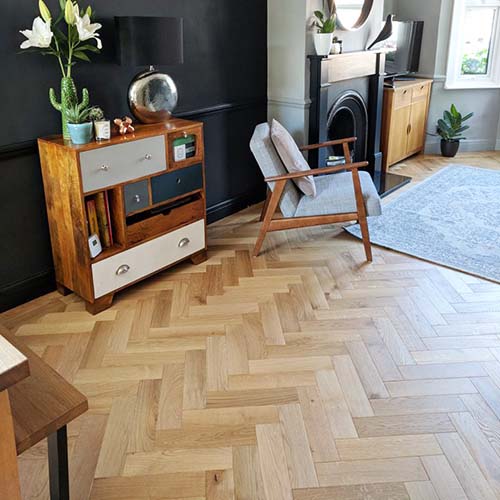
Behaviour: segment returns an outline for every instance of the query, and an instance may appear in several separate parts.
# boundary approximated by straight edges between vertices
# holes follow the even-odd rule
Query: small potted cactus
[[[89,118],[94,124],[95,137],[97,141],[105,140],[109,140],[111,135],[111,127],[110,120],[106,120],[102,108],[98,107],[93,107],[89,114]]]
[[[65,110],[65,114],[67,121],[70,138],[73,144],[80,145],[86,144],[92,141],[93,135],[93,124],[90,118],[90,114],[94,108],[76,104],[72,104]]]

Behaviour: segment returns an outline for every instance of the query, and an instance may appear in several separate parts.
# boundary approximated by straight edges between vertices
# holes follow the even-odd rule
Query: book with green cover
[[[173,145],[174,161],[182,161],[195,156],[196,152],[196,135],[187,135],[186,137],[182,137],[178,138],[173,141]]]

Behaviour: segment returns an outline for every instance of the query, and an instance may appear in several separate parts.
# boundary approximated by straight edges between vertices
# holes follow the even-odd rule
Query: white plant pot
[[[109,140],[111,136],[111,125],[109,120],[103,120],[99,121],[95,121],[94,123],[95,131],[95,136],[96,140],[100,141],[101,140]]]
[[[313,38],[316,54],[319,56],[329,56],[332,45],[333,37],[333,33],[314,33]]]
[[[331,53],[332,54],[340,54],[342,49],[341,45],[339,42],[335,42],[332,44]]]

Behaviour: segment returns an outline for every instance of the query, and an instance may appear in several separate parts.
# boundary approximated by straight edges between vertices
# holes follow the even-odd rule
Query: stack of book
[[[344,156],[329,156],[327,160],[327,166],[330,167],[342,165],[346,165],[346,161]]]
[[[103,248],[110,248],[113,244],[113,237],[110,213],[108,192],[104,191],[86,198],[86,203],[87,217],[89,228],[89,236],[97,235]]]
[[[186,137],[182,137],[178,138],[173,141],[174,157],[174,161],[182,161],[195,156],[196,152],[196,135],[187,135]]]

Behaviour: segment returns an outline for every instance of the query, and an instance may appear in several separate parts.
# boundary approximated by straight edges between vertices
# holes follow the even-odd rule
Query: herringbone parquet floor
[[[257,234],[259,209],[254,207],[209,227],[210,260],[201,266],[182,265],[117,296],[113,308],[95,317],[87,315],[79,298],[50,294],[0,316],[0,325],[13,331],[90,398],[90,411],[69,427],[72,492],[74,500],[338,500],[492,500],[500,496],[500,286],[376,247],[374,264],[365,264],[362,244],[333,226],[270,235],[259,259],[249,255]],[[24,499],[49,499],[44,443],[20,456]],[[446,162],[429,156],[408,161],[405,171],[419,180],[440,168]],[[461,163],[500,168],[500,153],[462,156]]]

